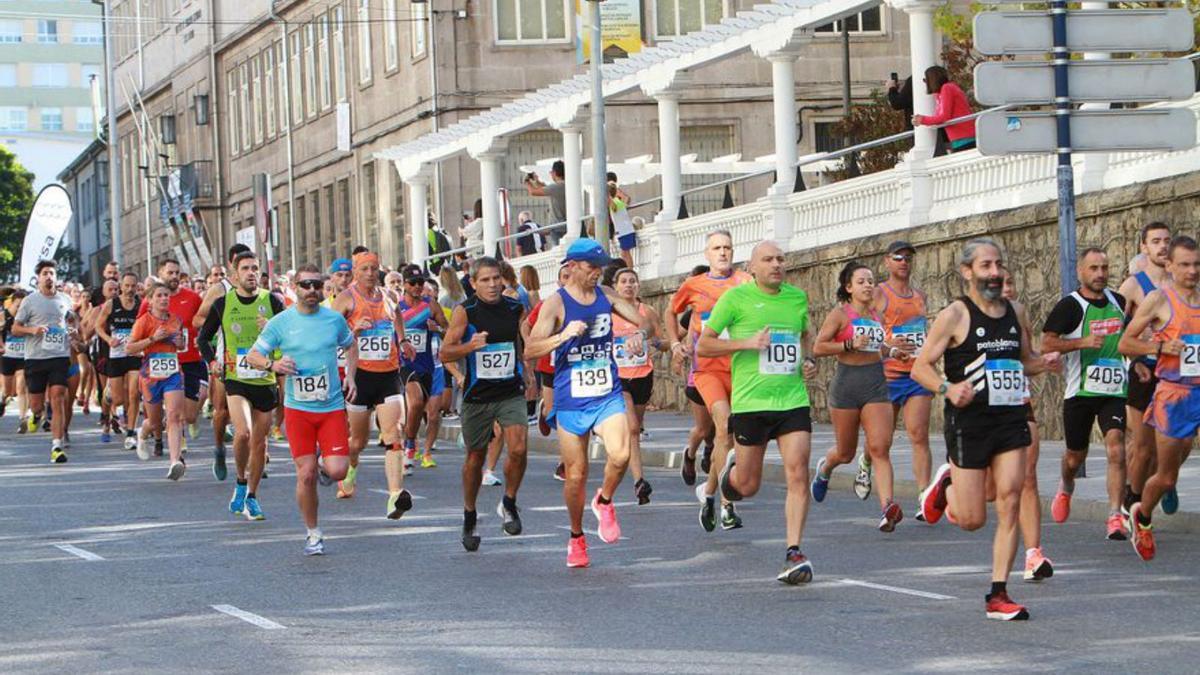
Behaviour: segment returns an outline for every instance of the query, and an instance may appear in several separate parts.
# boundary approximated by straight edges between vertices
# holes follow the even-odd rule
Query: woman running
[[[24,337],[13,335],[12,330],[17,310],[26,292],[20,289],[5,288],[0,290],[0,299],[4,300],[0,308],[0,342],[3,348],[0,352],[0,382],[3,386],[3,391],[0,395],[0,416],[3,415],[9,400],[16,398],[20,413],[17,434],[27,433],[27,418],[29,414],[28,398],[25,394],[24,371]]]
[[[640,447],[640,439],[645,413],[653,389],[653,365],[650,360],[650,350],[662,351],[664,342],[660,339],[656,313],[639,300],[640,282],[636,271],[630,268],[617,269],[608,284],[615,288],[618,295],[636,306],[638,313],[650,321],[651,328],[639,354],[626,349],[627,338],[640,332],[638,326],[613,313],[613,341],[614,359],[618,367],[618,376],[622,386],[626,412],[629,423],[630,445],[630,470],[635,480],[634,490],[640,506],[649,502],[652,488],[644,476]]]
[[[167,478],[178,481],[185,473],[186,467],[181,454],[182,435],[184,423],[184,388],[178,353],[185,345],[185,334],[181,319],[169,313],[170,291],[166,284],[158,283],[153,286],[150,293],[149,310],[135,321],[127,348],[128,353],[143,356],[140,374],[143,401],[146,409],[145,422],[138,434],[136,450],[140,459],[147,460],[151,457],[145,441],[154,432],[161,430],[165,408],[169,455],[171,462]]]

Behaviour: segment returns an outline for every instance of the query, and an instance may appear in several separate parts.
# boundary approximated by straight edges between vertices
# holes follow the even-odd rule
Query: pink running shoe
[[[606,543],[615,543],[620,537],[621,533],[615,511],[615,507],[612,503],[602,504],[598,501],[602,492],[598,489],[591,503],[591,510],[599,522],[598,533],[601,540]]]
[[[1053,520],[1057,523],[1063,523],[1068,520],[1070,513],[1071,499],[1072,495],[1060,489],[1056,494],[1052,502],[1051,509]]]
[[[1053,573],[1052,562],[1043,553],[1040,547],[1027,550],[1025,558],[1024,580],[1031,582],[1041,581],[1041,580],[1052,577]]]
[[[580,537],[569,537],[568,543],[567,564],[568,568],[585,568],[590,566],[590,562],[587,550],[586,538],[582,536]]]

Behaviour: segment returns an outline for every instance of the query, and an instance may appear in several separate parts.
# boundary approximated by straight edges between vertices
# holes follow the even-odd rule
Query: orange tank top
[[[1160,380],[1190,386],[1200,385],[1200,306],[1192,306],[1182,300],[1175,288],[1161,288],[1171,308],[1171,316],[1165,325],[1154,334],[1154,340],[1160,343],[1178,339],[1184,343],[1183,349],[1179,355],[1171,355],[1164,352],[1158,359],[1156,373]]]
[[[626,340],[632,335],[640,331],[638,326],[628,321],[614,311],[612,315],[614,340],[613,341],[614,358],[618,367],[618,374],[621,379],[637,379],[645,377],[653,371],[653,366],[650,360],[650,344],[644,344],[641,355],[635,355],[626,349]],[[640,315],[644,317],[648,317],[648,310],[644,304],[638,303],[637,307]]]
[[[881,313],[886,342],[892,346],[905,339],[919,347],[924,344],[927,330],[925,295],[913,288],[908,296],[900,295],[886,283],[881,283],[880,288],[886,301]],[[885,357],[884,364],[886,377],[895,378],[911,373],[912,361],[905,362]]]
[[[366,371],[382,373],[399,370],[399,357],[394,322],[394,314],[383,293],[376,289],[376,297],[373,299],[360,292],[356,283],[344,292],[351,294],[353,304],[346,318],[355,335],[358,358],[357,367]],[[361,319],[367,319],[373,324],[369,329],[358,330],[357,325]]]
[[[723,293],[730,288],[754,280],[747,272],[736,270],[726,277],[713,277],[710,273],[687,278],[671,299],[672,310],[677,316],[690,308],[692,312],[689,334],[693,340],[697,339],[706,323],[713,308]],[[730,373],[731,356],[715,357],[696,357],[695,368],[697,372]]]

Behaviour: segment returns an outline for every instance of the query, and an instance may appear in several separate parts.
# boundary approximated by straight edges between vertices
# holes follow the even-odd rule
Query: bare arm
[[[650,323],[648,319],[638,312],[635,304],[624,299],[617,295],[614,291],[607,287],[601,286],[600,288],[612,305],[614,311],[629,322],[637,325],[640,330],[648,330]]]
[[[837,341],[836,336],[845,326],[847,318],[843,307],[836,307],[827,314],[816,336],[812,351],[804,351],[818,357],[833,356],[849,351],[843,341]]]
[[[700,336],[696,351],[698,356],[706,358],[717,358],[733,354],[743,350],[758,350],[764,348],[769,342],[769,332],[765,328],[753,337],[741,340],[723,339],[709,326],[705,326]]]
[[[942,358],[946,350],[951,346],[958,328],[964,317],[965,309],[960,302],[954,302],[939,313],[926,337],[926,342],[913,364],[911,377],[929,391],[937,391],[945,379],[935,364]]]
[[[95,319],[94,328],[97,335],[103,340],[111,346],[113,341],[107,325],[111,313],[112,303],[105,303],[98,309],[98,313]]]
[[[460,306],[452,309],[452,316],[440,350],[440,357],[444,365],[462,359],[481,348],[486,343],[487,333],[476,333],[469,342],[462,342],[467,326],[467,316],[465,310]]]
[[[559,331],[564,312],[561,299],[557,294],[551,296],[544,302],[540,311],[539,317],[530,334],[529,341],[525,346],[524,358],[528,360],[535,360],[550,353],[571,338],[586,330],[586,325],[580,321],[574,321]]]
[[[1040,353],[1033,341],[1027,313],[1022,304],[1014,303],[1021,331],[1021,359],[1026,375],[1037,375],[1049,371],[1056,370],[1059,363],[1059,352]]]
[[[1138,306],[1133,318],[1123,333],[1118,345],[1118,350],[1122,355],[1133,358],[1156,355],[1159,350],[1159,343],[1152,340],[1145,340],[1140,337],[1147,329],[1168,319],[1170,309],[1165,294],[1156,290],[1147,295],[1142,304]],[[1179,353],[1183,345],[1177,339],[1166,343],[1161,343],[1162,352],[1173,355]]]

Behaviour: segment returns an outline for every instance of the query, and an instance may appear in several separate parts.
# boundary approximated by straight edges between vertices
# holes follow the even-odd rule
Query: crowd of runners
[[[567,246],[554,291],[539,299],[504,261],[482,256],[471,261],[465,299],[449,265],[435,278],[416,265],[382,273],[378,255],[361,248],[323,270],[308,264],[272,280],[257,255],[239,244],[203,279],[189,279],[170,258],[145,281],[109,263],[95,292],[59,282],[53,261],[38,263],[36,290],[0,289],[3,305],[0,416],[9,405],[19,406],[18,434],[50,433],[50,462],[68,462],[71,424],[96,408],[103,442],[121,442],[141,460],[167,455],[167,478],[178,482],[188,470],[187,443],[198,441],[201,414],[212,421],[211,475],[226,482],[231,445],[235,480],[228,511],[254,521],[266,518],[259,492],[269,464],[268,437],[287,441],[296,470],[296,498],[306,529],[303,553],[322,554],[325,544],[318,518],[318,486],[336,486],[337,499],[356,499],[361,455],[378,445],[384,454],[385,518],[399,519],[414,506],[404,481],[416,465],[435,468],[434,447],[442,419],[458,404],[464,449],[462,546],[478,551],[477,509],[481,485],[504,486],[496,510],[506,536],[524,530],[517,496],[525,476],[529,428],[556,435],[562,459],[557,469],[569,520],[567,566],[589,567],[584,507],[589,505],[600,541],[615,544],[622,534],[614,502],[627,470],[639,505],[649,504],[653,490],[642,468],[640,445],[657,366],[685,375],[694,424],[681,462],[681,480],[696,491],[699,525],[707,532],[744,527],[736,503],[759,492],[767,446],[775,440],[786,476],[784,565],[777,578],[788,585],[812,581],[815,566],[801,549],[811,504],[825,501],[833,471],[849,464],[858,499],[878,498],[880,532],[894,533],[906,510],[896,495],[891,445],[900,421],[911,443],[913,477],[922,493],[907,511],[929,527],[944,518],[967,531],[983,528],[992,501],[996,520],[988,619],[1025,619],[1029,611],[1009,598],[1006,582],[1021,543],[1026,582],[1050,578],[1054,569],[1042,546],[1038,471],[1039,436],[1028,380],[1045,372],[1061,372],[1066,386],[1061,408],[1066,444],[1050,512],[1055,523],[1070,518],[1072,493],[1096,426],[1107,454],[1108,540],[1129,540],[1142,561],[1155,557],[1152,513],[1178,510],[1175,482],[1200,425],[1200,257],[1196,242],[1154,222],[1140,231],[1140,250],[1118,292],[1109,289],[1109,257],[1097,247],[1078,255],[1078,290],[1059,300],[1036,334],[998,244],[983,237],[966,242],[957,263],[966,292],[936,313],[913,280],[917,249],[901,240],[886,248],[884,283],[861,261],[848,262],[837,277],[836,303],[825,317],[813,317],[807,293],[785,280],[785,253],[771,240],[757,243],[739,270],[728,231],[709,233],[701,265],[676,290],[661,313],[640,301],[639,275],[588,237]],[[835,362],[825,393],[836,439],[810,469],[812,410],[809,387],[823,358]],[[934,396],[942,397],[947,460],[937,467],[930,452],[929,430]],[[595,441],[604,449],[603,477],[588,498],[589,448]]]

